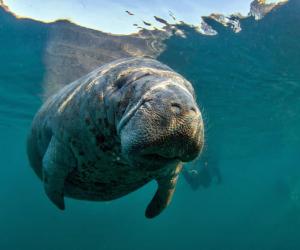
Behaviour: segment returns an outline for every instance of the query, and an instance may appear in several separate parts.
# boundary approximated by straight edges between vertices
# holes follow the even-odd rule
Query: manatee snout
[[[148,95],[148,101],[143,104],[136,112],[122,131],[121,138],[123,150],[129,160],[135,164],[136,162],[143,163],[150,163],[155,167],[163,166],[170,162],[186,162],[191,161],[199,155],[202,149],[204,141],[204,128],[201,113],[193,96],[186,90],[179,86],[169,86],[158,90]]]

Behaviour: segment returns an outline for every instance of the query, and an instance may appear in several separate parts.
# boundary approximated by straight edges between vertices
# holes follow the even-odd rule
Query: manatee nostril
[[[190,110],[196,113],[197,113],[197,111],[195,107],[191,107]]]
[[[180,104],[176,103],[171,103],[171,109],[174,113],[179,114],[181,112],[181,108]]]

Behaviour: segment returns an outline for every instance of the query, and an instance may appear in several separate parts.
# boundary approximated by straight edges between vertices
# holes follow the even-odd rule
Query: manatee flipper
[[[181,163],[177,165],[177,166],[172,174],[156,180],[158,184],[158,188],[153,198],[147,208],[145,214],[147,218],[153,218],[160,214],[169,204],[171,202],[175,189],[178,177],[179,174],[182,168],[182,164]]]
[[[44,188],[46,193],[48,197],[59,209],[63,210],[65,209],[64,198],[64,186],[65,180],[68,175],[75,165],[75,159],[71,151],[65,145],[59,142],[53,135],[49,144],[46,152],[43,158],[43,178]]]

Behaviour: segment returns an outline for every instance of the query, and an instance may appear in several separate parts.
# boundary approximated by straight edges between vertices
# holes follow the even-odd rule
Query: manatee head
[[[139,80],[131,93],[134,93],[118,125],[118,133],[120,137],[123,156],[128,159],[131,165],[136,166],[143,167],[147,169],[157,169],[174,163],[191,161],[197,157],[202,149],[204,141],[204,128],[201,113],[197,105],[191,84],[181,77],[171,77],[172,75],[168,77],[154,77],[148,76]]]

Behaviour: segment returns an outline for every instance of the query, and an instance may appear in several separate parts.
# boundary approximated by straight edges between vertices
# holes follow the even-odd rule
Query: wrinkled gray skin
[[[146,217],[151,218],[159,214],[170,202],[174,191],[178,175],[182,167],[182,162],[191,161],[197,157],[203,147],[204,135],[203,121],[195,100],[193,88],[189,82],[166,66],[155,60],[144,58],[128,58],[115,61],[103,66],[65,87],[48,99],[35,116],[28,139],[27,151],[30,162],[37,175],[42,179],[47,196],[59,209],[64,209],[64,196],[79,199],[99,201],[105,201],[115,199],[125,195],[141,187],[153,179],[158,182],[158,189],[146,211]]]

